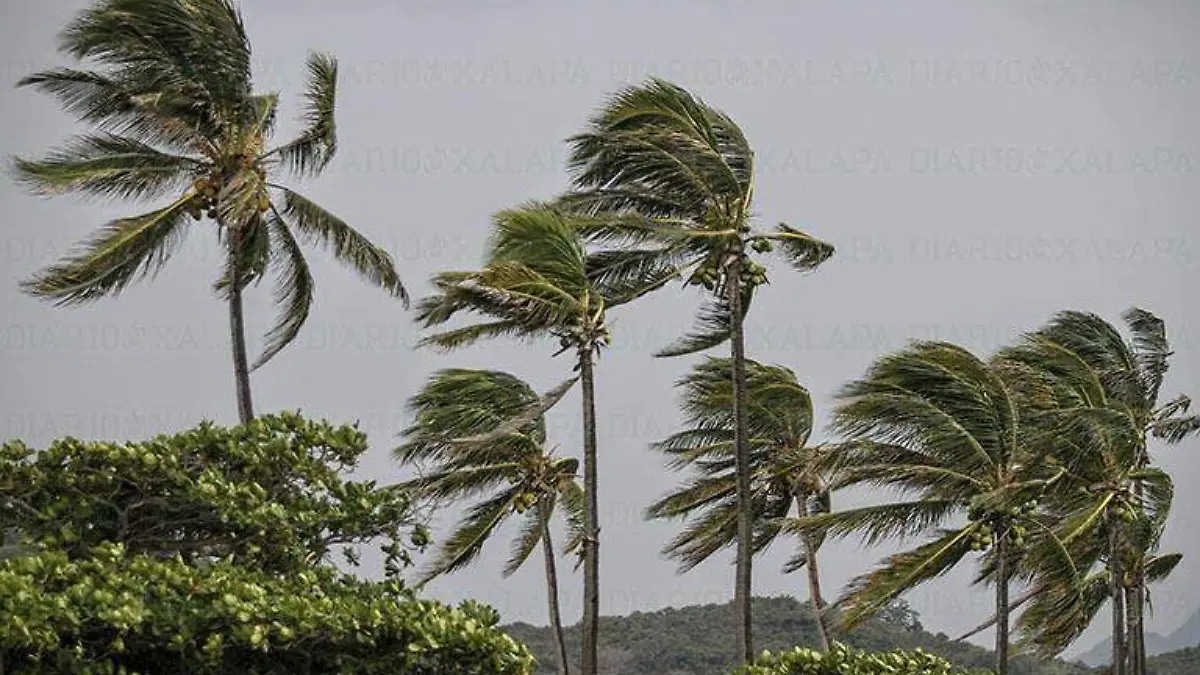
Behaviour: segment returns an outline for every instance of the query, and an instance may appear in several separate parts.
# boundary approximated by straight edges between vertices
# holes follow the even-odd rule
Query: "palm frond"
[[[1122,316],[1133,335],[1133,350],[1139,373],[1148,401],[1153,402],[1157,400],[1162,383],[1169,368],[1169,360],[1172,354],[1167,336],[1165,322],[1149,311],[1135,307],[1126,311]]]
[[[952,500],[927,499],[917,501],[888,503],[793,519],[786,522],[781,529],[785,534],[807,535],[841,538],[857,534],[865,545],[873,546],[885,540],[915,536],[942,523],[961,508],[961,504]]]
[[[60,306],[90,302],[107,295],[116,295],[133,282],[149,274],[156,274],[179,248],[184,238],[190,197],[180,199],[164,208],[144,214],[111,222],[84,242],[79,251],[41,271],[20,285],[23,291],[35,296],[50,299]]]
[[[525,512],[520,531],[513,543],[510,555],[502,571],[503,576],[508,577],[515,573],[525,562],[542,541],[553,504],[552,500],[544,498],[533,508],[529,509]]]
[[[427,568],[418,583],[423,584],[434,577],[448,574],[463,568],[477,558],[486,542],[500,525],[513,513],[517,498],[521,493],[519,487],[513,487],[471,508],[466,517],[462,519],[452,534],[444,542],[433,561]]]
[[[416,493],[419,497],[436,501],[469,499],[501,487],[505,487],[518,482],[525,467],[520,461],[497,461],[478,465],[455,466],[450,463],[445,464],[436,471],[399,484],[398,489]],[[521,457],[513,457],[512,460],[517,460]]]
[[[335,155],[337,148],[335,112],[338,66],[336,59],[326,54],[314,53],[309,55],[306,66],[308,73],[304,96],[305,102],[301,121],[304,126],[299,137],[268,154],[277,154],[281,162],[293,173],[299,176],[312,176],[324,170]]]
[[[198,100],[208,102],[242,101],[251,94],[250,45],[239,13],[229,0],[102,0],[79,14],[60,34],[60,49],[78,59],[91,59],[115,69],[137,69],[142,79],[153,79],[162,90],[169,84]]]
[[[371,243],[368,239],[347,224],[313,202],[291,190],[277,186],[273,186],[282,193],[284,206],[281,213],[303,239],[329,248],[337,261],[349,267],[367,281],[400,298],[407,308],[408,295],[396,271],[393,259],[387,252]]]
[[[491,443],[511,434],[520,433],[522,429],[528,428],[532,424],[539,424],[538,429],[544,428],[543,415],[560,401],[580,378],[574,377],[561,383],[544,394],[537,400],[511,418],[498,425],[493,429],[487,432],[469,436],[453,438],[449,442],[456,445],[466,445]]]
[[[654,357],[667,358],[692,354],[719,346],[730,339],[732,327],[732,315],[728,300],[719,297],[708,300],[700,309],[693,328],[688,334],[655,353]]]
[[[848,384],[838,394],[839,404],[834,414],[834,429],[851,440],[864,440],[907,447],[936,459],[938,465],[952,467],[963,473],[986,475],[1007,464],[1017,451],[1017,425],[1015,405],[996,373],[965,349],[945,342],[918,342],[897,353],[884,356],[874,362],[865,378]]]
[[[1146,562],[1144,570],[1146,583],[1157,583],[1166,579],[1174,570],[1183,559],[1183,555],[1179,553],[1174,553],[1152,557]]]
[[[101,130],[169,149],[177,153],[201,153],[212,159],[217,154],[213,142],[204,134],[216,132],[216,128],[203,111],[198,111],[195,102],[183,96],[172,96],[153,90],[157,83],[143,80],[134,73],[110,75],[94,71],[65,68],[57,68],[32,74],[18,81],[17,87],[31,87],[56,98],[68,113],[75,115],[78,121],[94,124]]]
[[[277,271],[277,280],[275,288],[275,302],[282,310],[274,326],[266,336],[266,345],[262,353],[251,367],[252,371],[261,367],[295,339],[308,317],[314,299],[314,283],[302,250],[286,224],[273,208],[267,218],[270,234],[275,244],[270,260]]]
[[[1200,431],[1200,415],[1192,415],[1180,417],[1172,417],[1158,420],[1152,423],[1150,430],[1153,436],[1171,444],[1175,444]]]
[[[200,160],[164,153],[135,139],[109,134],[96,134],[77,137],[65,147],[51,152],[45,159],[35,161],[17,158],[13,167],[16,180],[43,196],[60,195],[76,191],[107,198],[142,200],[158,197],[186,186],[201,165]]]
[[[800,271],[810,271],[815,269],[834,255],[835,249],[833,245],[810,236],[783,223],[779,223],[772,234],[760,235],[755,238],[773,241],[779,245],[780,251],[791,266]]]
[[[440,370],[432,375],[420,391],[408,400],[407,409],[414,414],[414,421],[400,433],[406,442],[394,451],[394,455],[401,463],[421,460],[446,461],[483,452],[485,457],[522,448],[534,453],[545,439],[545,421],[540,415],[528,420],[529,411],[544,404],[544,400],[524,381],[506,372],[485,370],[453,368]],[[488,443],[455,443],[451,441],[492,433],[502,427],[511,431],[502,438],[494,438]],[[524,423],[512,430],[513,419],[523,419]]]
[[[914,549],[888,557],[880,567],[868,574],[857,577],[849,584],[846,593],[835,603],[835,607],[843,611],[841,622],[843,629],[849,630],[866,618],[881,610],[902,593],[947,572],[970,552],[970,529],[957,530],[942,530],[937,538]]]
[[[629,87],[615,94],[589,122],[587,131],[568,139],[572,149],[568,167],[577,193],[588,193],[593,206],[603,211],[633,211],[648,216],[660,215],[703,220],[711,208],[747,197],[752,183],[753,155],[740,129],[727,117],[676,85],[654,77],[642,85]],[[668,211],[660,195],[670,195],[677,208]]]
[[[684,255],[668,248],[624,250],[619,249],[600,251],[589,254],[587,261],[587,275],[604,298],[609,307],[625,304],[661,288],[673,280],[680,278],[686,259]]]
[[[557,503],[565,518],[567,526],[567,539],[563,547],[564,554],[581,553],[585,532],[585,494],[583,489],[576,480],[560,481]],[[578,558],[576,567],[583,562],[582,554]]]

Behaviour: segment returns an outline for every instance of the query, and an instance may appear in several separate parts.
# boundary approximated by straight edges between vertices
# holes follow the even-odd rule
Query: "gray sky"
[[[1099,312],[1111,320],[1138,303],[1166,319],[1178,354],[1164,395],[1173,396],[1200,375],[1200,326],[1180,291],[1196,285],[1200,247],[1194,216],[1200,209],[1200,134],[1193,125],[1200,98],[1200,8],[1183,0],[1062,2],[679,2],[490,0],[486,2],[261,0],[244,5],[261,88],[282,90],[293,117],[307,48],[332,51],[342,63],[338,116],[341,154],[324,176],[302,188],[393,253],[412,292],[424,295],[432,272],[477,265],[491,212],[565,188],[563,139],[578,130],[608,92],[653,73],[670,78],[735,116],[759,153],[757,208],[766,226],[782,220],[836,243],[839,254],[814,275],[776,271],[748,320],[750,356],[791,367],[814,393],[824,422],[832,392],[881,353],[915,338],[949,339],[984,354],[1067,307]],[[204,224],[159,278],[85,308],[58,309],[18,293],[17,282],[65,253],[71,243],[132,206],[31,198],[5,180],[0,183],[0,367],[0,435],[43,445],[55,437],[132,438],[189,427],[203,418],[235,422],[226,311],[209,289],[219,270],[215,238]],[[733,572],[728,555],[681,576],[657,552],[677,526],[641,522],[640,511],[678,480],[645,446],[675,429],[674,382],[694,359],[656,360],[648,355],[688,326],[699,296],[674,290],[612,315],[616,340],[598,368],[602,529],[602,612],[612,614],[729,599]],[[301,339],[252,378],[257,412],[293,409],[339,421],[361,420],[374,445],[365,472],[386,481],[400,475],[387,456],[404,421],[403,403],[436,367],[503,367],[544,389],[570,373],[569,361],[549,358],[555,346],[489,345],[446,356],[412,351],[417,329],[400,307],[314,252],[318,302]],[[1158,455],[1181,486],[1165,546],[1187,556],[1172,580],[1154,592],[1153,631],[1170,632],[1200,605],[1196,583],[1200,554],[1194,519],[1200,497],[1186,487],[1199,465],[1196,440]],[[545,623],[541,564],[501,579],[508,541],[497,541],[478,566],[431,586],[441,600],[475,597],[499,608],[506,619]],[[4,2],[0,62],[8,83],[33,70],[63,64],[54,51],[54,36],[84,1]],[[1,152],[37,155],[78,129],[48,96],[0,88]],[[954,633],[988,616],[989,595],[968,590],[966,567],[908,597],[929,628]],[[861,550],[850,541],[828,547],[822,569],[830,596],[890,549]],[[781,544],[756,566],[756,594],[804,593],[802,576],[777,573],[790,550]],[[577,393],[550,415],[554,439],[566,455],[578,452]],[[254,348],[272,320],[265,283],[248,301]],[[565,580],[565,618],[578,620],[579,578]],[[1085,649],[1106,631],[1099,625],[1079,645]],[[866,497],[841,496],[843,507]]]

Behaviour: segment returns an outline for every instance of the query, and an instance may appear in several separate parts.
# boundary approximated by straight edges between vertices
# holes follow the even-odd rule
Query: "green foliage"
[[[740,661],[730,637],[736,627],[730,603],[677,607],[601,619],[600,663],[604,675],[710,675],[726,673]],[[955,641],[942,634],[935,635],[920,629],[917,614],[898,603],[849,631],[834,631],[834,639],[855,649],[871,653],[899,650],[910,652],[919,649],[943,658],[961,669],[989,669],[995,658],[991,651],[967,642]],[[753,606],[756,648],[778,653],[798,647],[818,648],[817,628],[810,606],[791,597],[755,598]],[[554,674],[553,642],[549,629],[514,623],[503,629],[531,649],[538,659],[538,675]],[[1091,669],[1057,660],[1036,660],[1023,654],[1010,660],[1010,675],[1094,675]],[[579,638],[578,625],[567,629],[568,650],[578,654]]]
[[[414,521],[407,495],[399,489],[345,479],[367,448],[366,436],[356,428],[306,420],[287,412],[228,429],[206,423],[177,435],[121,444],[62,439],[38,453],[15,441],[2,446],[0,463],[0,526],[19,528],[28,552],[0,561],[0,661],[8,673],[310,673],[519,674],[531,672],[534,663],[527,650],[496,629],[497,612],[469,602],[455,609],[417,598],[398,576],[413,547],[424,548],[428,533]],[[358,545],[376,541],[386,554],[388,578],[382,582],[365,581],[336,570],[329,558],[341,546],[353,565]]]
[[[64,551],[50,551],[0,564],[0,655],[11,673],[113,673],[118,666],[128,673],[289,673],[296,672],[405,673],[439,675],[463,673],[528,673],[532,665],[527,652],[506,635],[494,630],[496,613],[468,604],[453,610],[430,601],[415,600],[397,583],[366,583],[324,567],[283,576],[247,568],[228,558],[200,567],[186,564],[178,557],[161,561],[145,554],[131,555],[118,544],[100,544],[75,561]]]
[[[224,428],[206,422],[181,434],[132,443],[85,442],[70,438],[57,441],[40,453],[14,441],[0,448],[0,493],[9,508],[0,511],[0,526],[18,526],[32,542],[77,556],[104,542],[120,543],[132,554],[171,556],[178,553],[186,562],[233,556],[237,564],[275,573],[292,573],[327,559],[336,548],[377,541],[393,556],[392,566],[406,562],[402,533],[411,523],[408,496],[396,488],[344,479],[367,449],[367,436],[356,428],[306,420],[293,413],[258,418],[247,425]]]
[[[960,670],[944,659],[920,650],[910,651],[897,650],[883,653],[868,653],[852,649],[837,643],[827,652],[797,647],[792,650],[776,654],[765,653],[752,664],[735,670],[734,675],[836,675],[841,674],[864,675],[973,675],[967,671]]]

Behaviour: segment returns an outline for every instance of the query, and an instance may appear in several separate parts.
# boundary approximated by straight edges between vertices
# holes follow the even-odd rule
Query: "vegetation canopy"
[[[207,423],[183,433],[138,443],[101,443],[64,439],[37,453],[19,442],[5,443],[0,454],[0,526],[19,531],[23,550],[0,561],[0,663],[11,673],[246,673],[398,672],[443,675],[455,673],[521,674],[532,670],[532,656],[495,627],[499,614],[469,601],[455,610],[417,597],[399,575],[427,536],[414,518],[407,495],[398,489],[345,479],[367,448],[365,436],[354,427],[307,421],[291,413],[259,418],[249,425],[223,429]],[[351,565],[357,564],[357,549],[376,542],[386,557],[387,578],[381,582],[361,580],[335,569],[331,557],[340,548]]]

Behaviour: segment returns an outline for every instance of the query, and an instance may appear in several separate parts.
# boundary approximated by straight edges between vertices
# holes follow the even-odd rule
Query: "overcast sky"
[[[329,50],[341,60],[338,160],[303,189],[394,254],[409,289],[422,296],[431,273],[478,264],[491,212],[564,189],[564,143],[611,91],[655,73],[673,80],[734,116],[758,152],[757,209],[765,226],[783,220],[837,244],[837,256],[810,276],[779,270],[756,301],[747,331],[750,357],[791,367],[814,394],[824,424],[833,392],[878,356],[914,338],[948,339],[985,354],[1065,308],[1095,311],[1112,320],[1136,303],[1166,319],[1177,351],[1164,396],[1199,388],[1200,324],[1183,291],[1196,288],[1200,258],[1199,209],[1200,8],[1186,0],[1146,2],[866,2],[488,0],[475,2],[259,0],[244,4],[260,89],[281,90],[288,119],[293,118],[307,49]],[[204,221],[160,277],[85,308],[59,309],[18,293],[17,282],[56,259],[102,222],[138,207],[26,196],[7,180],[0,182],[0,434],[43,446],[57,436],[122,439],[187,428],[203,418],[236,421],[225,309],[210,290],[220,266],[214,233]],[[616,339],[598,366],[603,614],[730,599],[733,568],[727,555],[680,577],[658,551],[677,526],[642,522],[641,509],[678,481],[645,446],[676,428],[674,382],[695,359],[655,360],[649,354],[688,327],[699,296],[672,290],[611,315]],[[545,389],[571,373],[567,357],[549,358],[556,345],[486,345],[447,356],[412,350],[418,330],[402,308],[314,251],[317,304],[300,340],[252,377],[258,413],[294,409],[342,423],[360,419],[373,444],[363,472],[386,482],[400,476],[387,455],[404,420],[403,403],[437,367],[502,367]],[[1199,606],[1200,539],[1195,536],[1200,493],[1187,488],[1200,463],[1195,440],[1156,455],[1181,484],[1165,545],[1186,555],[1172,580],[1154,592],[1152,631],[1169,632]],[[534,561],[510,580],[499,576],[509,543],[498,539],[478,566],[430,586],[439,599],[479,598],[514,620],[546,622],[541,564]],[[55,34],[85,1],[2,2],[0,64],[9,84],[31,70],[64,64],[54,51]],[[79,129],[47,96],[0,87],[0,152],[37,155]],[[969,592],[967,567],[908,596],[928,627],[952,634],[987,617],[991,600],[985,591]],[[891,549],[862,550],[849,541],[826,547],[822,574],[830,596]],[[791,545],[779,545],[756,566],[755,594],[805,596],[803,577],[778,573]],[[579,453],[578,393],[551,414],[553,440],[563,454]],[[273,320],[266,283],[247,300],[253,351]],[[565,575],[565,619],[578,620],[580,577]],[[1079,645],[1086,648],[1107,631],[1102,620]],[[847,494],[834,503],[846,506],[869,497]]]

